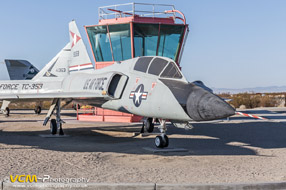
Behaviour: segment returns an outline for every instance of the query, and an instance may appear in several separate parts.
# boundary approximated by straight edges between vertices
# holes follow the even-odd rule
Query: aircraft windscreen
[[[138,59],[134,67],[134,70],[146,73],[147,70],[150,63],[153,58],[154,57],[142,57]]]
[[[173,62],[170,62],[166,68],[163,72],[160,77],[170,78],[174,78],[181,79],[182,77],[181,73],[180,72]]]
[[[150,67],[149,68],[148,73],[151,74],[159,76],[159,75],[165,67],[167,65],[168,61],[160,58],[155,58],[152,62]]]

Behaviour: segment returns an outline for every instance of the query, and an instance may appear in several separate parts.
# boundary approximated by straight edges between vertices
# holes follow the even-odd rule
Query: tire
[[[152,121],[153,119],[152,118],[148,118],[145,123],[145,128],[148,133],[152,133],[154,129],[154,123]]]
[[[169,141],[168,136],[164,134],[162,137],[162,138],[164,142],[163,143],[163,147],[168,147],[169,143]]]
[[[164,146],[164,142],[162,136],[156,136],[155,141],[155,146],[158,148],[163,148]]]
[[[60,124],[59,136],[60,135],[64,135],[63,129],[62,128],[62,124]]]
[[[55,135],[57,132],[57,123],[55,119],[52,119],[50,122],[50,131],[52,135]]]
[[[73,104],[73,106],[72,106],[75,111],[79,110],[77,109],[81,109],[81,108],[79,104]]]
[[[4,117],[9,117],[10,115],[10,110],[7,106],[6,108],[3,112],[3,114],[6,116]]]
[[[41,110],[41,106],[37,106],[35,109],[35,114],[39,114],[37,115],[41,114],[42,108]]]

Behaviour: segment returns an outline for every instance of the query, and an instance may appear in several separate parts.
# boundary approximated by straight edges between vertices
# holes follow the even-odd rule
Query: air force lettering
[[[144,85],[142,84],[140,84],[136,89],[135,91],[131,91],[129,98],[134,100],[133,101],[133,102],[136,107],[139,107],[141,104],[142,100],[146,100],[147,98],[148,92],[144,92]]]

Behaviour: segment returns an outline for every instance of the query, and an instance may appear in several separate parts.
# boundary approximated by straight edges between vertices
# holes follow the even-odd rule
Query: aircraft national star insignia
[[[131,91],[129,98],[134,100],[133,101],[133,102],[136,107],[139,107],[141,104],[142,100],[146,100],[147,98],[147,96],[148,92],[144,92],[144,85],[142,84],[140,84],[136,89],[135,91]]]

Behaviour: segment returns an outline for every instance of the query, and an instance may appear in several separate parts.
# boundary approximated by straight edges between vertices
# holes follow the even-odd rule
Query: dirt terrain
[[[0,115],[0,179],[6,178],[10,175],[23,174],[34,174],[38,177],[49,175],[54,178],[60,177],[65,178],[89,178],[91,182],[117,182],[188,183],[203,184],[215,183],[266,182],[286,180],[286,108],[281,108],[262,109],[246,110],[246,112],[260,115],[272,119],[268,121],[255,120],[239,116],[232,117],[229,121],[224,120],[211,122],[193,123],[193,130],[177,129],[169,123],[167,132],[170,140],[170,147],[185,148],[188,152],[152,153],[142,147],[154,147],[154,136],[142,137],[133,137],[133,132],[139,132],[141,124],[104,123],[100,122],[90,123],[76,121],[75,112],[70,110],[63,111],[64,127],[65,134],[70,136],[63,138],[44,138],[39,135],[49,134],[49,126],[41,126],[46,113],[35,115],[33,111],[17,110],[12,110],[9,118]]]

